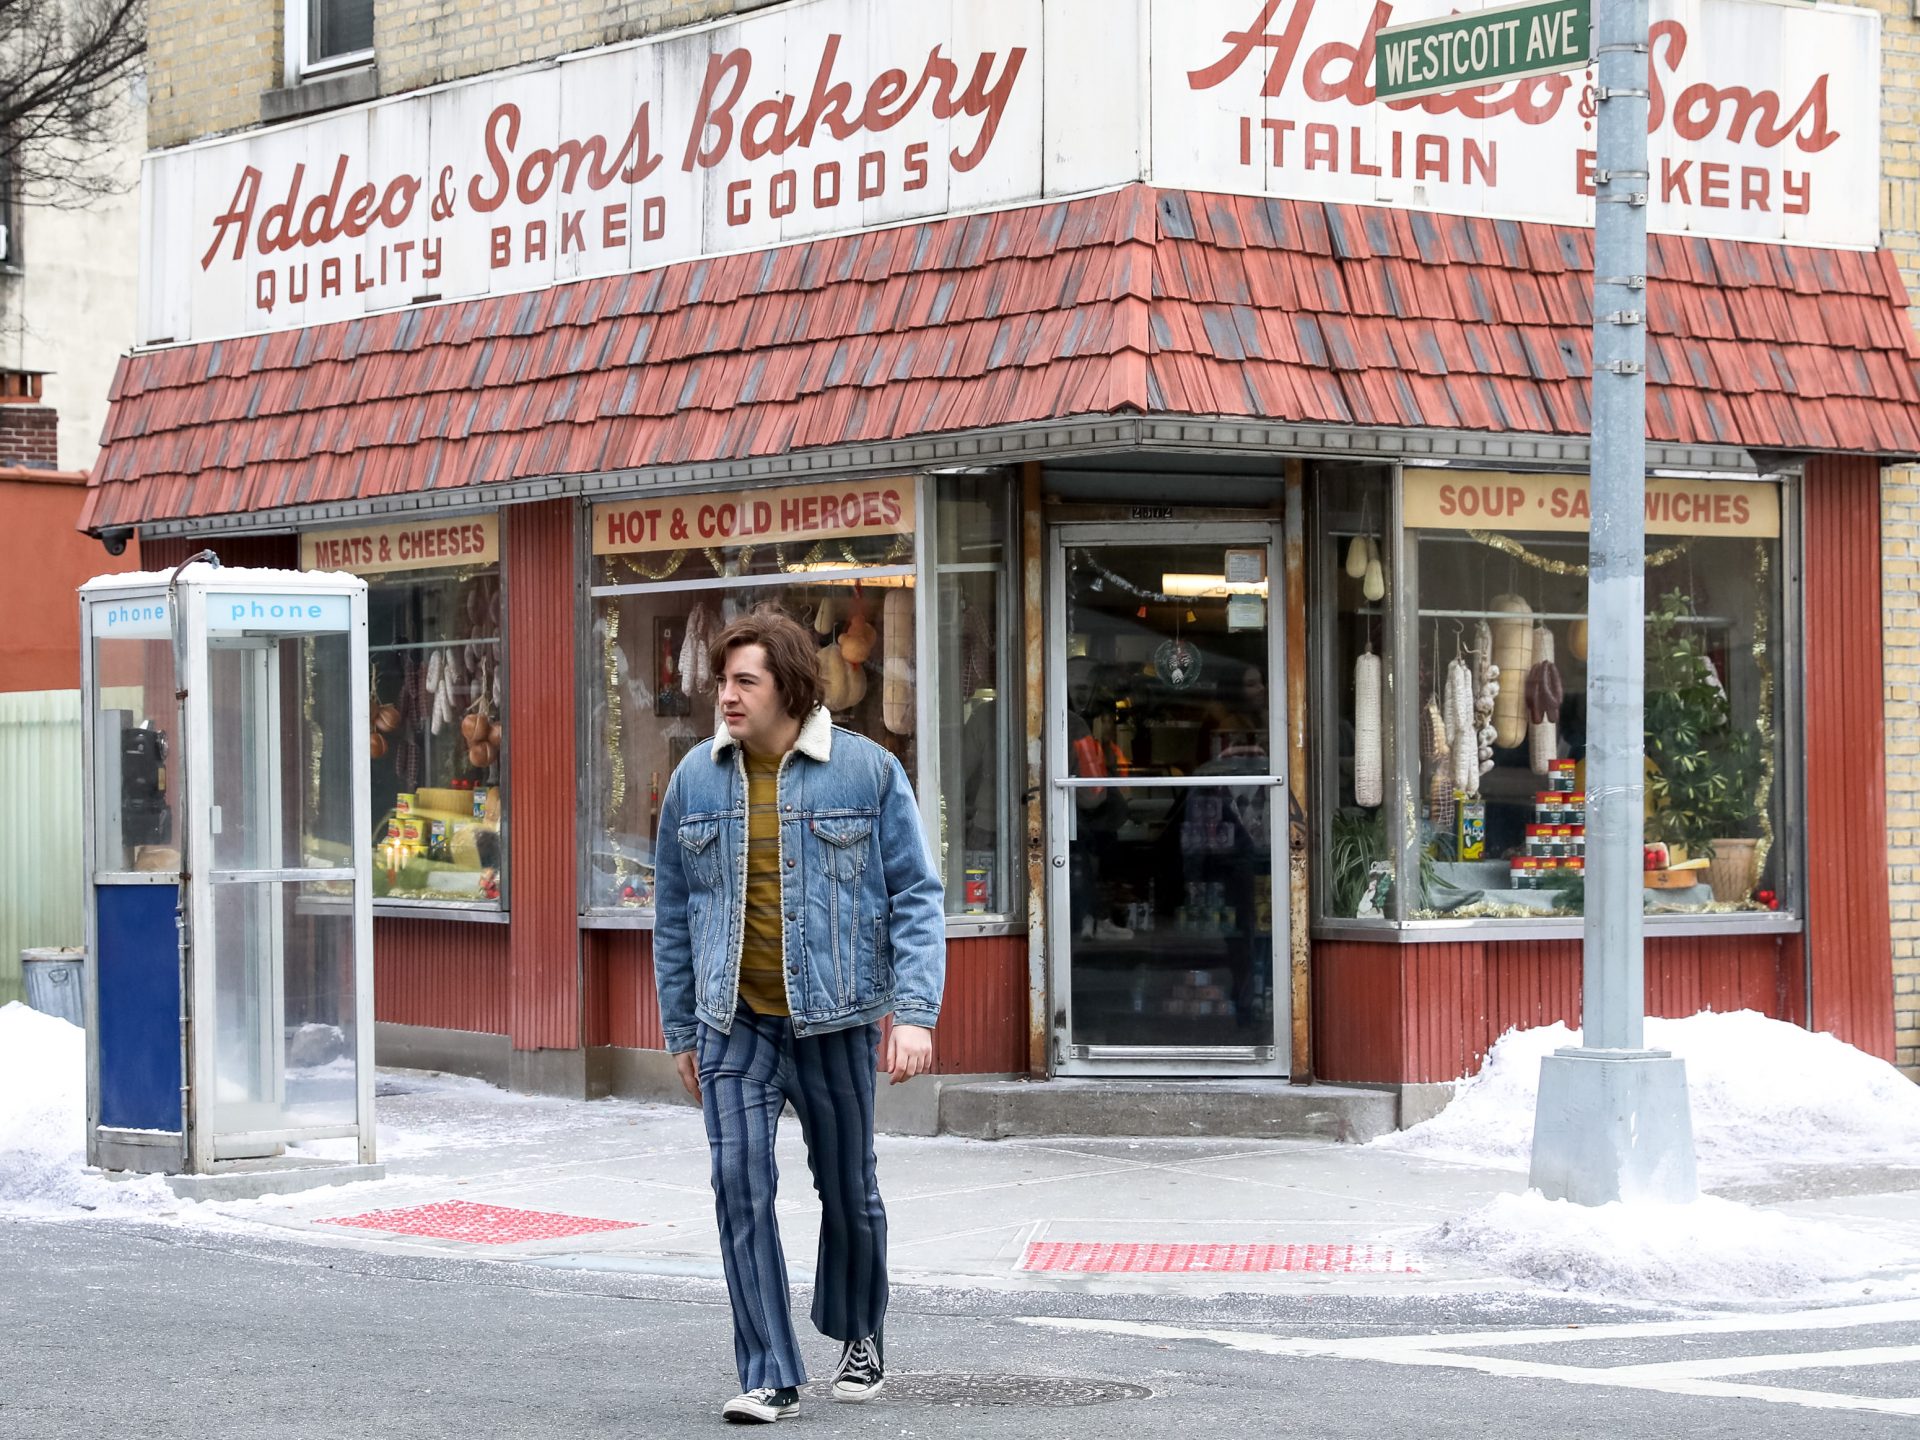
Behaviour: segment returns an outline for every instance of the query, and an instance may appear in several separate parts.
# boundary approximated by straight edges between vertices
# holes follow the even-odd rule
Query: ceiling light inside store
[[[1254,595],[1264,597],[1268,594],[1268,582],[1228,582],[1223,574],[1163,573],[1161,584],[1161,593],[1172,596],[1211,598],[1222,598],[1235,595]]]

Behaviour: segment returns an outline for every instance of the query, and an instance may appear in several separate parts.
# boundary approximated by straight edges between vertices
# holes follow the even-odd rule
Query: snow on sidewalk
[[[1881,1237],[1707,1195],[1688,1205],[1638,1203],[1583,1207],[1530,1192],[1507,1195],[1422,1237],[1430,1253],[1456,1256],[1530,1283],[1614,1297],[1705,1303],[1834,1299],[1920,1290],[1920,1255]],[[1703,1185],[1795,1167],[1920,1167],[1920,1089],[1893,1067],[1834,1038],[1745,1011],[1646,1021],[1646,1041],[1686,1060],[1696,1153]],[[1503,1035],[1478,1074],[1462,1082],[1452,1104],[1430,1121],[1372,1142],[1379,1149],[1523,1172],[1528,1168],[1542,1057],[1578,1041],[1578,1033],[1558,1024]]]
[[[85,1031],[64,1020],[39,1013],[18,1002],[0,1006],[0,1214],[38,1218],[80,1218],[103,1215],[152,1215],[177,1209],[179,1203],[158,1176],[109,1181],[85,1171]]]
[[[1754,1172],[1777,1164],[1920,1164],[1920,1088],[1889,1064],[1825,1035],[1747,1011],[1724,1014],[1707,1011],[1685,1019],[1647,1019],[1647,1046],[1667,1050],[1686,1062],[1696,1153],[1703,1175]],[[1509,1032],[1496,1043],[1479,1073],[1461,1082],[1452,1103],[1429,1121],[1372,1142],[1375,1147],[1523,1172],[1529,1164],[1541,1059],[1562,1047],[1579,1045],[1579,1032],[1559,1024]]]

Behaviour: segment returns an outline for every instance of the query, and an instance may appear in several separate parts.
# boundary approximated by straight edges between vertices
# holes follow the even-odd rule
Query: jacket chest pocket
[[[683,863],[691,879],[703,888],[717,888],[720,882],[721,848],[718,842],[720,823],[714,820],[684,821],[678,827],[677,837],[681,848]]]
[[[873,822],[872,817],[817,817],[811,821],[811,831],[816,839],[815,854],[824,871],[837,882],[848,885],[860,879],[869,853]]]

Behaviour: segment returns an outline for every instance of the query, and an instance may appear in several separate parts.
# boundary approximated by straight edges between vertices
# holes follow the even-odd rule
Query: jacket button
[[[786,863],[788,868],[794,868],[796,865],[796,860],[789,858]]]

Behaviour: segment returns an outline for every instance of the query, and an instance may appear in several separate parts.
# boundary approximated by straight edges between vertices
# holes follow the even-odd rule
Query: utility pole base
[[[1600,1205],[1619,1200],[1688,1203],[1698,1196],[1685,1063],[1664,1051],[1589,1050],[1569,1048],[1543,1059],[1529,1182],[1549,1199],[1565,1199],[1582,1205]]]

